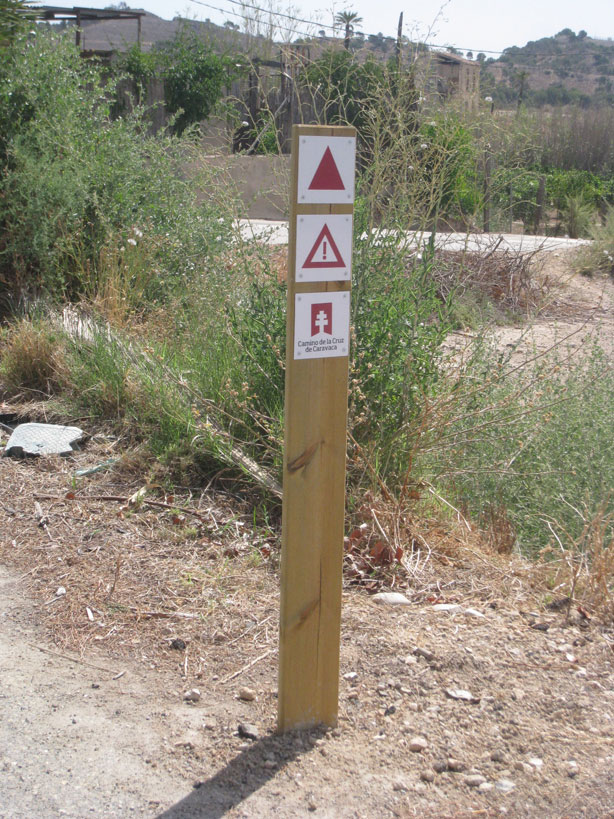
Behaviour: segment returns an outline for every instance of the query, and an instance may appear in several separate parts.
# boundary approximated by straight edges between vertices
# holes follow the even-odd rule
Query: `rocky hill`
[[[508,47],[498,60],[483,60],[482,87],[485,94],[491,94],[497,103],[504,105],[516,103],[520,92],[527,103],[536,105],[577,103],[581,105],[610,104],[614,101],[614,41],[589,37],[584,30],[576,34],[570,29],[564,29],[556,35],[527,43],[524,47]]]

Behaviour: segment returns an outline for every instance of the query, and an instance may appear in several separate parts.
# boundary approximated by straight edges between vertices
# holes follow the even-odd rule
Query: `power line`
[[[229,9],[225,9],[208,3],[203,0],[190,0],[188,1],[217,11],[223,14],[227,14],[245,20],[245,16]],[[281,31],[285,31],[295,35],[296,36],[300,36],[311,39],[312,35],[305,32],[302,32],[294,28],[290,28],[277,23],[274,23],[275,28]],[[268,14],[270,13],[266,10],[258,9]],[[318,24],[310,24],[314,26]]]
[[[296,17],[292,15],[268,9],[240,0],[224,0],[224,1],[243,8],[248,8],[262,13],[271,17],[282,17],[297,22],[302,23],[322,29],[337,30],[336,26],[316,22]],[[206,3],[202,0],[188,0],[190,2],[213,9],[222,13],[245,19],[244,15]],[[453,46],[459,50],[490,54],[501,54],[501,51]],[[281,30],[307,37],[313,36],[276,23],[275,26]],[[446,49],[447,45],[428,43],[422,43],[429,47]],[[372,33],[364,33],[364,37],[379,36]],[[387,39],[395,39],[391,37]]]
[[[504,51],[496,51],[484,49],[469,48],[465,47],[457,46],[451,46],[460,51],[471,52],[475,53],[494,54],[502,54]],[[422,44],[429,47],[436,48],[446,49],[450,46],[430,43],[424,43]]]
[[[260,7],[241,0],[225,0],[225,1],[242,8],[249,8],[271,16],[282,17],[293,21],[315,26],[325,29],[336,31],[338,27],[331,25],[317,23],[311,20],[296,17],[292,15],[283,12],[264,9]],[[192,2],[198,2],[198,0],[192,0]]]

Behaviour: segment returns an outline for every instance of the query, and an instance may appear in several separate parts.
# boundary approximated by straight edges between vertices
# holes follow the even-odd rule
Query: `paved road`
[[[569,249],[588,244],[587,240],[515,234],[503,234],[491,233],[485,234],[437,233],[435,240],[436,247],[455,251],[462,250],[475,251],[492,249],[496,244],[498,250],[515,250],[529,253],[538,250],[557,251]],[[270,245],[286,245],[288,241],[288,221],[251,220],[239,220],[240,232],[245,239],[254,238]],[[406,232],[405,236],[408,246],[426,246],[431,236],[430,232]],[[381,231],[381,237],[390,237],[390,231]]]

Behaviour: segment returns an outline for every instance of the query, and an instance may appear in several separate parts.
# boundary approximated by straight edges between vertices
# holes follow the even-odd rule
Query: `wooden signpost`
[[[356,132],[348,127],[293,126],[288,279],[281,589],[278,731],[318,724],[336,726],[338,707],[339,658],[345,494],[345,478],[353,202]]]

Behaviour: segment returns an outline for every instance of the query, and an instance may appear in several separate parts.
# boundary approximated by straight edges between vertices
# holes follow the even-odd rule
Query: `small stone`
[[[414,647],[414,654],[422,657],[428,661],[426,662],[430,662],[434,660],[435,656],[433,652],[425,648],[421,647]]]
[[[448,763],[444,760],[438,760],[433,763],[433,770],[437,773],[442,773],[448,770]]]
[[[179,740],[175,743],[175,747],[181,748],[185,748],[187,750],[194,750],[197,746],[199,738],[197,732],[188,732]]]
[[[180,638],[175,638],[170,642],[170,647],[175,650],[183,650],[186,648],[186,644],[184,640]]]
[[[489,792],[493,790],[494,789],[494,785],[492,783],[488,782],[483,782],[478,786],[478,790],[481,792]]]
[[[502,764],[507,764],[507,758],[505,754],[502,750],[496,750],[491,753],[490,758],[494,762]]]
[[[415,736],[409,740],[409,750],[418,753],[424,751],[428,746],[428,742],[424,737],[420,736]]]
[[[399,780],[398,780],[393,783],[393,790],[397,792],[407,792],[408,788],[405,784],[405,783]]]
[[[456,758],[450,757],[447,761],[447,770],[454,772],[462,772],[466,770],[467,766],[464,762]]]
[[[481,612],[475,609],[471,608],[464,609],[464,613],[471,616],[479,618],[485,618],[485,615]]]
[[[445,603],[439,603],[441,604],[436,604],[432,606],[433,611],[446,612],[456,612],[461,610],[461,606],[457,604]]]
[[[198,702],[201,698],[201,693],[196,687],[185,692],[183,696],[184,701],[192,703]]]
[[[567,764],[566,773],[569,778],[573,778],[578,775],[579,771],[578,765],[574,760],[570,760]]]
[[[426,784],[422,783],[423,782],[419,782],[414,785],[414,791],[419,793],[423,793],[425,792],[427,788]]]
[[[358,700],[359,698],[359,694],[357,691],[353,690],[354,691],[350,691],[347,695],[347,699],[350,700]]]
[[[263,764],[265,768],[270,769],[271,769],[275,768],[277,764],[275,760],[271,759],[266,759]]]
[[[464,779],[465,784],[471,787],[478,787],[486,782],[486,778],[480,774],[469,774]]]
[[[528,763],[530,765],[537,770],[541,769],[543,765],[543,760],[539,758],[535,757],[531,757],[533,758],[529,758]]]
[[[256,700],[256,694],[254,690],[248,687],[242,687],[238,693],[238,698],[241,700],[250,702]]]
[[[543,622],[535,622],[531,624],[530,628],[534,629],[539,631],[546,632],[550,629],[550,624]]]
[[[475,697],[470,691],[462,689],[446,689],[445,692],[448,697],[455,700],[459,700],[469,702],[474,704],[479,703],[480,699],[479,697]]]
[[[257,740],[259,737],[259,733],[257,728],[254,724],[246,723],[240,723],[238,726],[238,732],[239,736],[245,738],[253,740]]]
[[[65,587],[61,586],[56,590],[56,597],[60,597],[66,595],[67,592]]]
[[[435,779],[435,775],[434,771],[430,770],[423,770],[420,774],[420,778],[422,781],[432,783]]]
[[[351,682],[356,680],[358,676],[357,672],[349,672],[343,675],[344,680]]]
[[[372,600],[378,605],[399,606],[406,606],[411,605],[409,599],[402,594],[397,592],[381,592],[372,596]]]
[[[508,793],[515,789],[516,785],[512,780],[505,778],[500,778],[495,784],[495,788],[500,792],[504,793]]]

